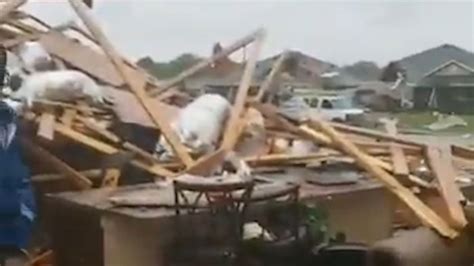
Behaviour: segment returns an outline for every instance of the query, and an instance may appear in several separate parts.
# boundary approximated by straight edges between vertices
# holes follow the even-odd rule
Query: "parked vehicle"
[[[332,121],[347,121],[350,116],[362,115],[364,113],[364,109],[358,108],[354,106],[350,97],[341,95],[312,95],[310,96],[304,96],[305,102],[311,107],[311,114],[318,115],[324,119]]]

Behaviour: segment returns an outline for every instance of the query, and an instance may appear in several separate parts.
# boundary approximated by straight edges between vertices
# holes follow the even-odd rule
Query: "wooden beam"
[[[318,144],[322,144],[334,148],[338,148],[331,138],[321,133],[314,130],[307,125],[303,125],[299,127],[299,128],[303,134],[309,137],[313,141]],[[394,172],[393,166],[376,157],[374,157],[364,152],[363,158],[367,161],[389,172]],[[425,188],[432,188],[432,186],[427,182],[416,176],[412,175],[408,175],[407,177],[410,182],[418,186]],[[365,149],[364,146],[359,146],[358,149]],[[356,142],[353,144],[357,146]]]
[[[59,133],[67,137],[85,145],[95,149],[100,152],[107,154],[114,154],[120,151],[116,148],[110,145],[97,140],[88,136],[75,131],[61,124],[57,123],[55,129]],[[130,163],[147,171],[153,174],[163,177],[167,177],[174,176],[174,173],[164,168],[160,167],[156,165],[149,166],[145,164],[138,160],[134,160]]]
[[[391,154],[393,166],[393,174],[399,177],[408,177],[409,171],[408,165],[403,149],[393,142],[390,142],[390,147],[389,147]],[[396,122],[393,120],[385,120],[384,123],[385,129],[390,136],[396,137],[397,133]]]
[[[60,119],[63,124],[69,127],[71,127],[75,119],[77,114],[77,110],[75,109],[65,109],[63,114]]]
[[[250,86],[253,79],[253,74],[256,68],[257,62],[263,43],[266,34],[262,31],[257,37],[256,41],[253,45],[251,53],[245,67],[237,93],[234,104],[231,110],[229,119],[225,128],[223,137],[222,146],[225,150],[230,151],[233,149],[240,135],[242,127],[239,126],[241,119],[245,106]]]
[[[177,76],[169,80],[165,81],[161,84],[159,89],[151,90],[149,92],[152,97],[155,97],[171,88],[175,86],[187,78],[197,73],[203,69],[207,67],[216,61],[231,54],[237,50],[251,43],[264,34],[264,29],[259,29],[250,34],[236,41],[227,47],[226,47],[220,52],[207,59],[205,59],[195,65],[184,71]]]
[[[460,232],[454,229],[444,220],[440,216],[414,195],[412,191],[400,184],[395,178],[380,167],[367,160],[367,155],[363,152],[326,122],[319,120],[313,120],[314,125],[318,127],[321,131],[330,138],[338,148],[340,150],[355,159],[358,165],[368,172],[372,176],[380,181],[402,201],[413,210],[415,214],[419,217],[424,224],[428,225],[438,231],[442,236],[450,238],[456,238]]]
[[[94,122],[90,121],[86,118],[78,116],[78,119],[89,129],[100,135],[110,141],[116,144],[121,144],[123,148],[141,157],[149,162],[153,164],[158,164],[161,162],[151,154],[132,143],[123,140],[118,136],[112,132],[95,124]]]
[[[424,143],[408,139],[404,137],[398,136],[394,137],[384,133],[374,130],[363,128],[351,126],[335,122],[330,122],[329,124],[339,131],[342,132],[354,134],[376,139],[381,140],[394,142],[403,145],[415,146],[415,147],[425,150],[428,146]],[[462,158],[474,160],[474,150],[469,148],[457,145],[451,145],[452,155]]]
[[[279,164],[283,164],[290,163],[294,161],[306,161],[322,159],[329,159],[337,156],[341,156],[340,154],[318,153],[311,153],[313,154],[301,155],[277,154],[271,154],[260,156],[254,156],[242,158],[245,162],[251,165],[258,165]]]
[[[97,79],[111,86],[118,87],[124,85],[124,81],[108,58],[103,54],[96,50],[90,47],[77,42],[67,37],[67,36],[56,31],[51,31],[45,34],[41,34],[38,40],[48,53],[57,58],[58,58],[72,66]]]
[[[23,5],[28,1],[26,0],[9,0],[0,10],[0,21],[4,21],[8,16],[11,12],[17,9]]]
[[[64,173],[65,176],[70,178],[72,182],[76,185],[78,189],[85,190],[92,188],[92,182],[86,177],[49,152],[45,149],[38,145],[25,138],[21,138],[21,143],[39,160],[46,162],[59,171],[59,172]]]
[[[261,85],[258,93],[255,99],[257,102],[261,102],[265,94],[269,89],[271,85],[273,85],[275,78],[280,72],[280,70],[288,56],[288,51],[284,51],[281,55],[275,62],[272,67],[272,69]]]
[[[43,174],[35,175],[31,177],[32,182],[38,183],[47,182],[51,182],[63,180],[67,178],[69,178],[64,174],[60,173],[60,174],[56,173],[52,174],[48,173],[50,174]],[[91,179],[93,180],[101,178],[103,175],[103,171],[100,169],[92,169],[90,170],[80,171],[80,174],[86,177],[90,180]]]
[[[55,116],[51,113],[47,112],[43,112],[40,117],[37,135],[42,137],[48,140],[53,140],[54,138],[54,134]]]
[[[100,44],[105,53],[113,63],[117,70],[128,85],[140,103],[154,122],[157,127],[159,127],[162,133],[177,155],[187,167],[194,164],[194,162],[190,155],[188,154],[186,149],[170,126],[153,105],[153,103],[150,98],[146,95],[145,88],[147,80],[138,80],[132,76],[133,73],[127,67],[125,63],[110,41],[106,37],[102,30],[98,26],[88,8],[81,0],[69,0],[69,1],[76,12],[90,32]]]
[[[208,155],[204,156],[197,160],[195,164],[188,168],[184,170],[181,174],[185,173],[202,176],[208,176],[212,174],[225,160],[227,152],[227,151],[221,148],[216,151],[215,152]]]
[[[468,224],[460,201],[464,198],[459,188],[455,182],[456,174],[453,165],[450,148],[438,148],[431,146],[429,146],[426,151],[426,158],[429,166],[432,172],[439,184],[439,189],[448,211],[449,216],[447,219],[454,228],[461,230]]]
[[[328,123],[337,130],[341,132],[350,133],[357,135],[365,136],[371,138],[387,141],[395,142],[401,144],[416,146],[421,148],[425,148],[426,146],[425,144],[407,139],[399,136],[395,137],[385,133],[374,130],[363,128],[351,126],[345,124],[333,122]]]
[[[121,175],[121,171],[118,169],[115,168],[105,169],[105,173],[101,187],[110,187],[114,188],[118,187],[119,181]]]
[[[66,126],[56,122],[55,127],[55,131],[66,137],[84,145],[92,148],[102,153],[107,154],[114,154],[120,151],[120,150],[108,144],[95,139],[81,133],[77,132]],[[152,174],[162,177],[170,177],[176,174],[157,164],[151,165],[142,162],[138,160],[132,160],[131,164],[135,166],[145,170]],[[33,121],[37,123],[35,114],[33,113],[29,112],[22,115],[25,120]]]

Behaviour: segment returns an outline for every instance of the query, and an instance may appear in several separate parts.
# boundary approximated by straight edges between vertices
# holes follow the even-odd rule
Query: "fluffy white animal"
[[[172,122],[171,126],[175,131],[183,144],[194,152],[204,154],[214,150],[223,127],[230,111],[230,103],[223,97],[217,94],[206,94],[199,97],[181,110],[176,120]],[[172,155],[172,151],[169,146],[164,137],[162,135],[157,146],[162,147],[166,149],[165,157]]]
[[[58,70],[54,71],[40,72],[25,76],[20,88],[16,92],[12,93],[12,98],[24,100],[29,108],[31,107],[34,100],[37,99],[44,99],[58,101],[71,101],[83,98],[88,98],[97,103],[104,103],[104,96],[101,87],[91,78],[82,72],[71,70]]]
[[[19,58],[23,66],[28,72],[32,73],[46,70],[50,70],[52,65],[54,65],[52,58],[40,43],[35,41],[30,41],[22,44],[17,47],[14,51]]]

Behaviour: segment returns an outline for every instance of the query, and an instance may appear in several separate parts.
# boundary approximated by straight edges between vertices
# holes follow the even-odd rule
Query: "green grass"
[[[437,120],[437,119],[432,112],[404,112],[400,113],[393,114],[391,115],[399,119],[399,126],[406,129],[425,130],[430,132],[433,134],[447,134],[454,133],[459,134],[474,133],[474,115],[458,115],[469,124],[465,127],[461,126],[452,127],[444,130],[436,131],[431,131],[426,127]]]

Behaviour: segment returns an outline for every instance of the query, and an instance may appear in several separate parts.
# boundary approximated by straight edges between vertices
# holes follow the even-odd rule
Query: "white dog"
[[[29,108],[31,107],[34,100],[37,99],[43,99],[59,101],[71,101],[83,98],[88,98],[97,103],[104,103],[104,96],[101,88],[92,78],[81,72],[73,70],[57,70],[55,71],[50,71],[34,73],[25,77],[20,87],[17,91],[12,93],[13,98],[24,100]]]

